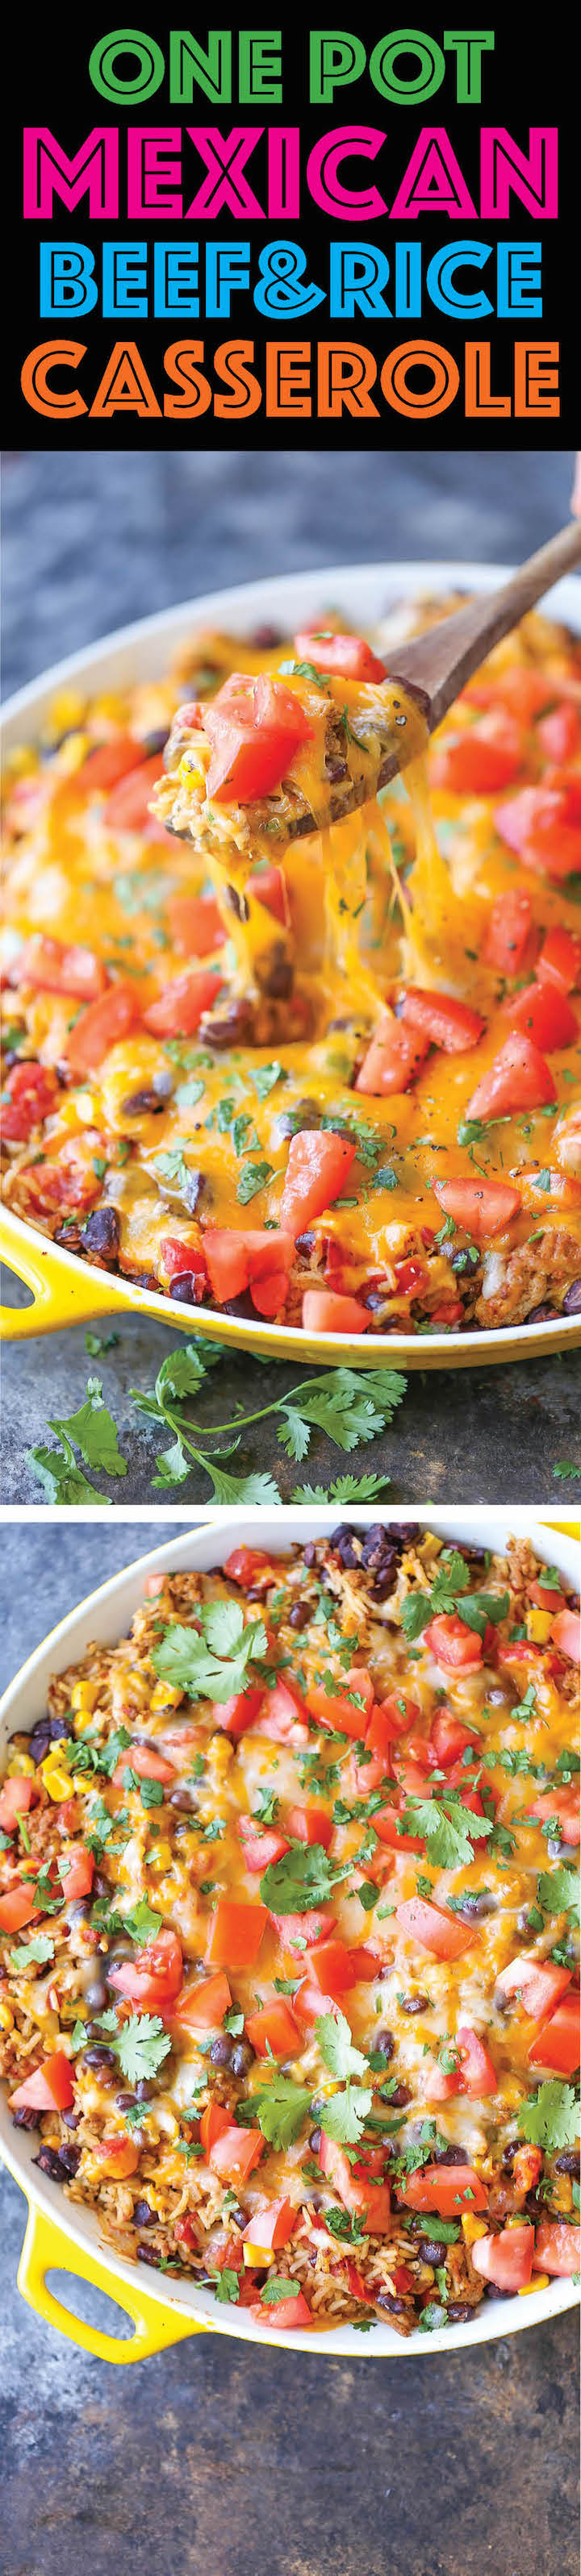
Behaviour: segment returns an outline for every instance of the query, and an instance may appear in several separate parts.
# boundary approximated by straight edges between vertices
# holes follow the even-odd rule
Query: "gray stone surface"
[[[372,2361],[365,2342],[357,2366],[314,2350],[305,2357],[251,2348],[208,2334],[127,2371],[87,2357],[31,2315],[14,2286],[26,2212],[18,2187],[0,2170],[0,2223],[3,2243],[2,2356],[0,2367],[0,2455],[2,2459],[2,2565],[5,2576],[79,2576],[147,2576],[171,2568],[173,2576],[298,2576],[423,2576],[576,2576],[577,2324],[574,2314],[475,2352],[466,2345],[452,2355]],[[167,1523],[113,1521],[3,1524],[4,1675],[11,1675],[44,1634],[96,1584],[167,1533]],[[115,2333],[120,2313],[59,2277],[57,2291],[84,2316]]]
[[[115,625],[210,586],[267,572],[389,553],[397,556],[522,557],[567,516],[572,460],[566,455],[492,453],[337,457],[330,454],[242,455],[28,455],[7,458],[4,487],[4,676],[7,689],[19,685],[68,650],[83,646]],[[356,1463],[390,1473],[394,1497],[561,1500],[551,1472],[555,1459],[570,1457],[578,1413],[581,1361],[549,1360],[457,1377],[446,1373],[411,1378],[407,1402],[392,1432]],[[3,1500],[38,1502],[40,1490],[25,1465],[26,1451],[45,1440],[47,1415],[75,1410],[84,1392],[86,1362],[81,1331],[8,1348],[5,1359]],[[106,1391],[127,1432],[129,1472],[122,1489],[123,1501],[155,1505],[150,1482],[155,1443],[128,1406],[127,1387],[150,1384],[169,1341],[162,1328],[129,1321],[121,1326],[119,1346],[106,1360]],[[302,1372],[268,1373],[242,1356],[215,1379],[205,1419],[224,1419],[237,1399],[249,1408]],[[305,1473],[324,1483],[346,1464],[336,1451],[319,1439]],[[271,1425],[256,1430],[246,1463],[269,1468],[281,1457]],[[210,1499],[201,1470],[188,1487],[187,1504]],[[288,1495],[298,1477],[282,1463],[281,1492]]]

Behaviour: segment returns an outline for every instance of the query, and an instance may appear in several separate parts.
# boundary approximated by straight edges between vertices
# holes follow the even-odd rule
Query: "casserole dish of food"
[[[577,2239],[571,2173],[573,2005],[569,1872],[574,1856],[578,1532],[533,1527],[515,1539],[506,1514],[485,1510],[434,1513],[413,1526],[359,1512],[338,1532],[331,1510],[257,1516],[250,1536],[237,1515],[173,1539],[92,1595],[30,1659],[3,1699],[3,1944],[2,2032],[8,2089],[0,2103],[1,2153],[30,2200],[20,2286],[42,2315],[97,2353],[120,2363],[202,2327],[297,2344],[350,2353],[449,2348],[535,2322],[572,2302]],[[108,2289],[136,2326],[128,2343],[78,2325],[45,2281],[54,2266]],[[215,1696],[228,1682],[220,1656],[239,1658],[244,1633],[248,1659],[225,1703]],[[153,2083],[126,2060],[127,2036],[150,2052]],[[68,1955],[61,1952],[63,1901],[68,1909]]]
[[[581,967],[578,927],[578,581],[560,583],[547,618],[528,620],[466,692],[429,754],[436,843],[417,837],[402,775],[365,806],[320,837],[304,836],[317,697],[329,698],[333,771],[360,764],[361,707],[374,688],[344,673],[345,651],[396,665],[398,633],[464,588],[488,589],[503,577],[502,567],[405,565],[338,568],[240,586],[146,621],[65,664],[13,701],[6,714],[8,809],[12,845],[5,978],[8,988],[3,1253],[32,1291],[33,1305],[6,1311],[5,1332],[18,1336],[129,1307],[201,1332],[273,1355],[376,1365],[384,1355],[412,1366],[467,1365],[567,1347],[580,1338],[577,1018],[571,1000]],[[219,763],[248,753],[248,728],[231,668],[239,652],[251,693],[260,689],[266,745],[297,703],[308,740],[300,747],[288,855],[273,838],[274,867],[260,859],[250,906],[227,884],[231,937],[224,939],[224,874],[215,894],[215,854],[193,848],[191,783],[206,712]],[[163,746],[174,722],[169,770],[163,786]],[[331,812],[344,791],[327,777]],[[310,643],[332,678],[305,657]],[[332,871],[320,851],[333,841]]]

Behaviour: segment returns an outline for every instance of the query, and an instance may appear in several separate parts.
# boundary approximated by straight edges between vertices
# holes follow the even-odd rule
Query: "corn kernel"
[[[49,1796],[53,1802],[58,1803],[70,1797],[74,1792],[73,1784],[70,1772],[47,1759],[41,1766],[42,1777]]]
[[[549,2277],[547,2274],[537,2273],[532,2276],[529,2282],[521,2287],[518,2294],[521,2297],[529,2295],[536,2290],[549,2287]]]
[[[209,1757],[218,1776],[222,1775],[228,1768],[233,1756],[234,1748],[233,1742],[225,1732],[221,1732],[210,1739],[208,1750]]]
[[[250,2268],[266,2268],[274,2261],[273,2248],[264,2248],[245,2241],[243,2245],[243,2259],[244,2265]]]
[[[59,692],[52,701],[47,731],[54,736],[60,736],[67,728],[81,725],[86,703],[77,690],[70,688]]]
[[[161,1837],[156,1842],[154,1852],[152,1853],[151,1866],[157,1871],[165,1871],[171,1867],[173,1856],[171,1843],[168,1838]]]
[[[554,1613],[534,1606],[528,1609],[526,1622],[528,1638],[535,1642],[544,1643],[550,1638]]]
[[[75,1712],[92,1714],[98,1695],[97,1686],[88,1679],[83,1679],[74,1686],[72,1694],[71,1704]]]
[[[150,1704],[151,1713],[162,1713],[178,1706],[183,1698],[183,1694],[181,1690],[162,1681],[157,1684],[152,1693]]]
[[[0,2002],[0,2029],[8,2032],[14,2028],[14,2015],[9,2004],[5,2002]]]
[[[7,1776],[11,1777],[18,1776],[27,1776],[34,1775],[35,1767],[32,1758],[23,1752],[12,1755],[7,1766]]]
[[[461,2224],[465,2242],[469,2245],[487,2234],[486,2222],[469,2212],[462,2214]]]

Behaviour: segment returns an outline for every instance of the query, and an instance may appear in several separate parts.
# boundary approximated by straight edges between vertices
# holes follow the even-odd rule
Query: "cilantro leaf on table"
[[[159,1677],[184,1690],[192,1698],[205,1698],[222,1701],[241,1692],[247,1684],[249,1665],[264,1654],[268,1642],[263,1621],[249,1621],[245,1626],[242,1609],[231,1602],[213,1602],[201,1611],[201,1634],[193,1627],[174,1622],[167,1626],[163,1639],[152,1650],[151,1661]]]
[[[323,1846],[315,1843],[292,1846],[278,1861],[269,1864],[259,1880],[261,1901],[276,1915],[292,1914],[309,1911],[313,1908],[328,1902],[335,1884],[349,1873],[351,1863],[333,1867]]]
[[[358,1479],[348,1474],[333,1480],[329,1487],[305,1485],[296,1487],[290,1497],[292,1503],[305,1504],[334,1502],[341,1503],[363,1502],[377,1500],[392,1481],[387,1473],[370,1474]]]
[[[71,1452],[67,1455],[58,1450],[38,1446],[26,1452],[26,1462],[36,1480],[40,1484],[46,1502],[51,1505],[71,1506],[87,1504],[109,1508],[111,1497],[102,1494],[90,1483],[76,1463]]]
[[[86,1465],[115,1477],[126,1476],[127,1465],[119,1450],[116,1426],[104,1402],[101,1382],[97,1377],[87,1380],[86,1402],[76,1413],[62,1419],[49,1420],[49,1428],[59,1439],[63,1435],[79,1449]]]
[[[572,1461],[560,1460],[553,1465],[553,1473],[554,1477],[563,1481],[577,1479],[581,1479],[581,1464],[576,1464]]]
[[[327,1371],[318,1379],[305,1380],[300,1387],[291,1391],[293,1400],[281,1398],[279,1408],[285,1417],[278,1438],[290,1457],[300,1459],[306,1452],[308,1441],[297,1449],[297,1412],[303,1425],[312,1425],[324,1431],[337,1446],[348,1452],[370,1441],[385,1428],[405,1395],[407,1382],[402,1372],[389,1369],[366,1370],[364,1377],[346,1367]]]
[[[349,2023],[341,2010],[335,2013],[322,2014],[315,2022],[315,2034],[320,2051],[329,2072],[340,2080],[344,2080],[353,2075],[360,2075],[367,2071],[368,2062],[363,2052],[353,2045]]]
[[[580,2124],[580,2111],[578,2099],[571,2085],[553,2077],[541,2085],[536,2093],[520,2105],[517,2115],[518,2132],[527,2142],[538,2144],[550,2153],[576,2144],[579,2136]]]

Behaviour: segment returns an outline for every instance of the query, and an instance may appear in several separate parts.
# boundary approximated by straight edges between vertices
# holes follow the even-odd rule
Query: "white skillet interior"
[[[248,1514],[223,1512],[218,1521],[173,1536],[94,1592],[52,1632],[26,1663],[0,1701],[0,1767],[4,1761],[8,1736],[18,1730],[29,1730],[44,1706],[49,1677],[82,1655],[90,1642],[110,1645],[126,1632],[143,1595],[144,1578],[152,1570],[194,1568],[205,1571],[224,1562],[233,1543],[253,1541],[275,1553],[329,1532],[337,1526],[337,1508],[295,1511],[283,1506],[276,1512],[256,1511],[250,1526]],[[218,2307],[210,2294],[147,2270],[146,2290],[164,2306],[244,2339],[336,2354],[390,2356],[452,2350],[517,2331],[556,2314],[575,2303],[577,2294],[570,2281],[561,2280],[526,2297],[485,2302],[470,2326],[437,2328],[428,2341],[418,2332],[405,2341],[386,2325],[377,2325],[368,2338],[346,2325],[317,2338],[307,2332],[290,2335],[255,2327],[247,2312]],[[115,2297],[114,2282],[136,2288],[136,2267],[118,2258],[103,2242],[97,2216],[66,2201],[61,2190],[34,2167],[39,2141],[13,2129],[4,2093],[0,2091],[0,2153],[25,2191],[73,2241],[103,2262],[103,2286]],[[531,1522],[529,1514],[474,1507],[456,1511],[437,1507],[419,1512],[420,1523],[455,1541],[472,1540],[501,1551],[512,1531],[529,1537],[539,1558],[558,1566],[576,1591],[580,1587],[581,1549],[576,1539]],[[365,1529],[378,1513],[354,1508],[347,1518]],[[381,1512],[388,1527],[391,1513]]]
[[[508,577],[511,566],[439,560],[334,566],[222,588],[120,629],[83,654],[71,655],[7,701],[1,734],[6,752],[24,736],[37,740],[56,692],[73,684],[88,695],[104,687],[115,692],[164,672],[198,627],[211,626],[243,635],[261,622],[273,622],[290,632],[309,615],[334,605],[344,609],[355,624],[374,625],[401,602],[430,594],[490,590]],[[455,1337],[444,1333],[430,1335],[430,1366],[448,1365],[458,1342],[465,1362],[472,1355],[477,1365],[493,1352],[500,1358],[515,1355],[513,1333],[474,1331]],[[353,1356],[396,1364],[417,1351],[416,1338],[403,1335],[373,1336],[373,1349],[363,1336],[353,1338]],[[571,575],[556,586],[541,606],[577,631],[581,629],[581,579]],[[112,1277],[111,1304],[141,1309],[167,1323],[171,1318],[171,1301]],[[540,1356],[554,1333],[554,1321],[516,1330],[524,1355]],[[260,1348],[284,1360],[290,1335],[283,1324],[260,1324]],[[79,1260],[63,1248],[51,1247],[51,1261],[78,1276]],[[578,1341],[578,1318],[562,1318],[562,1346]],[[333,1336],[317,1336],[319,1362],[333,1358]],[[83,1273],[103,1283],[103,1273],[82,1262]],[[25,1226],[24,1238],[42,1246],[43,1238]],[[234,1338],[226,1318],[221,1338],[227,1342]]]

